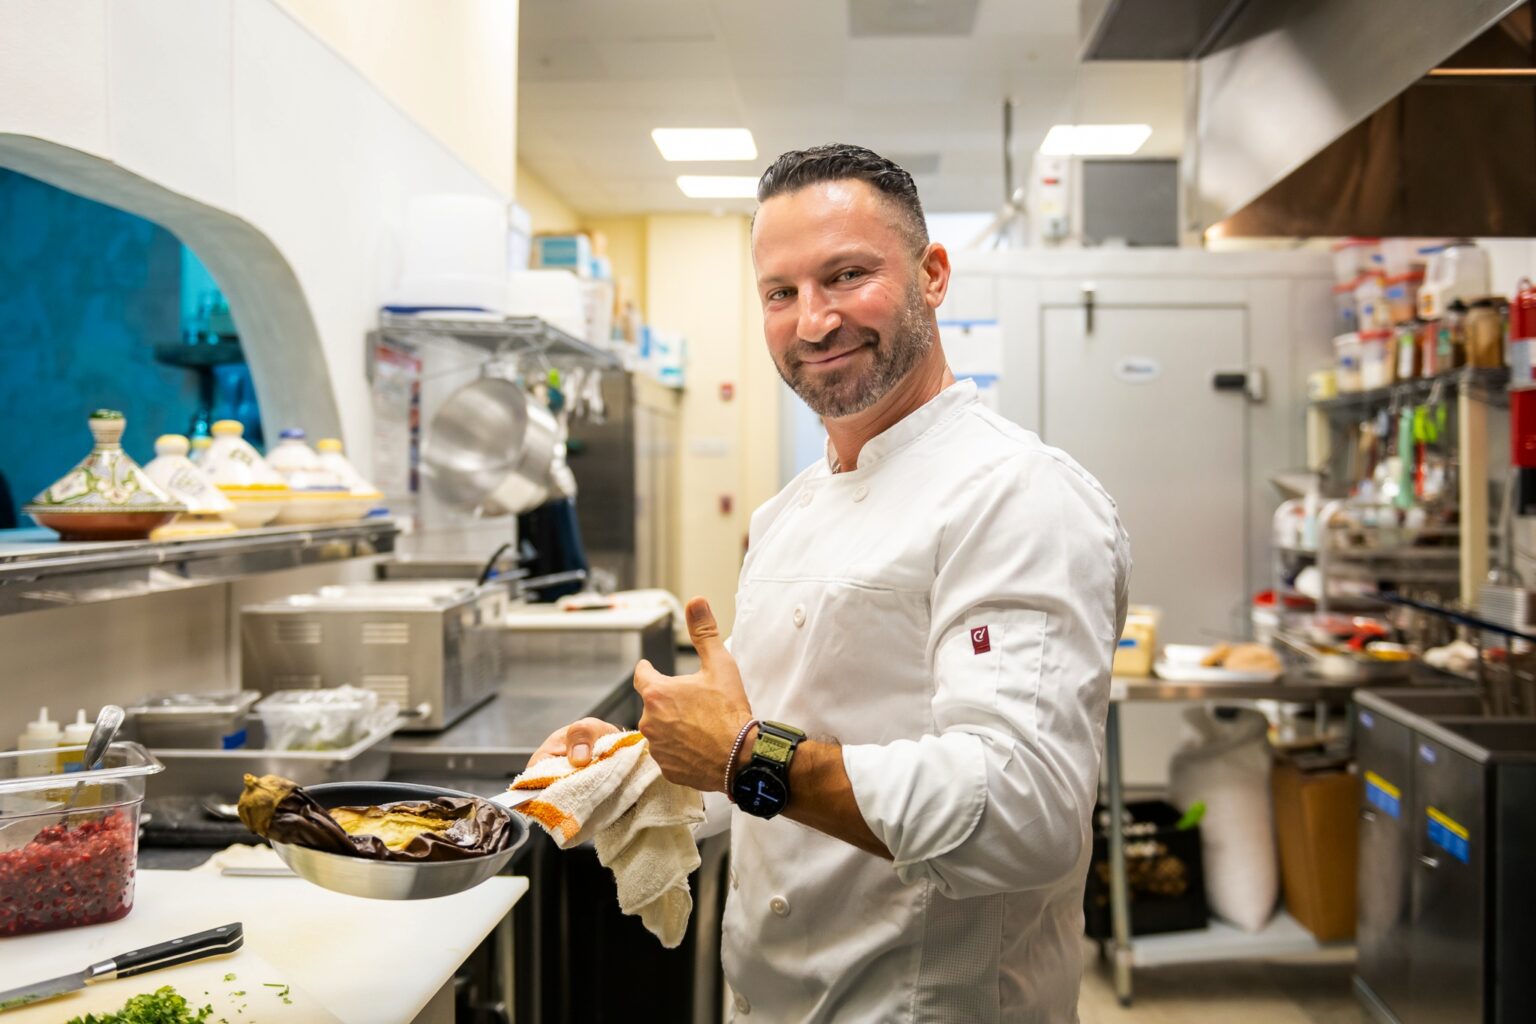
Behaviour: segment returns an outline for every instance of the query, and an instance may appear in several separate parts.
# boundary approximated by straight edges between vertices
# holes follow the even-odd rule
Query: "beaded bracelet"
[[[743,725],[734,742],[724,773],[724,789],[729,800],[734,804],[734,798],[731,794],[731,783],[738,755],[749,731],[754,727],[759,725],[760,721],[754,718]]]

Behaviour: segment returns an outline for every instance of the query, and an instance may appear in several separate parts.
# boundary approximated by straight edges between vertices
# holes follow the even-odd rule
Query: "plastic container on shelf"
[[[1361,331],[1358,336],[1360,355],[1360,381],[1362,390],[1369,390],[1388,386],[1394,381],[1396,365],[1392,331],[1384,329]]]
[[[469,194],[434,194],[417,196],[408,201],[401,238],[401,272],[386,305],[472,309],[500,312],[505,307],[509,252],[507,206],[504,200]]]
[[[1336,284],[1344,284],[1356,281],[1361,275],[1380,269],[1378,244],[1380,240],[1375,238],[1348,238],[1334,244],[1333,249],[1333,258]]]
[[[1365,274],[1357,282],[1354,292],[1358,326],[1359,331],[1368,331],[1392,326],[1392,321],[1386,304],[1384,280],[1380,274]]]
[[[347,748],[398,714],[399,706],[392,702],[381,702],[374,691],[348,686],[327,689],[287,690],[272,693],[256,705],[256,712],[261,718],[268,750],[335,750]]]
[[[1383,272],[1390,277],[1424,271],[1425,256],[1421,248],[1422,240],[1408,237],[1381,238],[1379,245],[1380,261]]]
[[[1465,303],[1488,294],[1490,290],[1488,253],[1471,241],[1462,240],[1448,243],[1433,252],[1430,256],[1418,298],[1419,316],[1427,320],[1441,317],[1448,311],[1454,301],[1460,300]]]
[[[6,937],[114,921],[124,916],[132,909],[140,813],[147,778],[164,767],[138,743],[115,742],[106,750],[101,768],[69,774],[67,782],[56,776],[28,776],[21,771],[24,752],[0,752],[0,942]],[[66,756],[79,750],[72,747],[63,749]]]
[[[556,268],[537,268],[515,271],[508,278],[505,306],[508,315],[514,317],[530,316],[537,317],[578,338],[586,337],[587,325],[581,281],[572,270]]]
[[[1397,326],[1394,330],[1393,344],[1395,348],[1395,379],[1400,380],[1410,380],[1421,376],[1420,365],[1421,350],[1420,337],[1424,326],[1416,322],[1408,322]]]
[[[1335,334],[1349,333],[1358,330],[1358,317],[1355,300],[1355,288],[1358,280],[1353,280],[1335,285],[1332,289],[1335,314]]]
[[[1362,354],[1359,333],[1349,332],[1335,337],[1334,345],[1336,357],[1335,372],[1337,392],[1341,394],[1362,391],[1361,362]]]
[[[1424,278],[1424,272],[1419,271],[1390,275],[1383,280],[1383,296],[1389,321],[1393,324],[1399,324],[1411,321],[1416,317],[1418,292]]]

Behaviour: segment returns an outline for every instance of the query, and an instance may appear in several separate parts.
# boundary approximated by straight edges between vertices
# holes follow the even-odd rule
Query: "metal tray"
[[[246,718],[247,747],[231,750],[209,749],[153,749],[153,754],[166,768],[150,782],[149,797],[180,795],[217,796],[229,801],[237,800],[243,788],[243,776],[247,773],[255,775],[276,774],[307,787],[328,782],[383,780],[390,772],[389,738],[403,723],[399,717],[372,731],[348,748],[322,751],[289,751],[269,750],[264,747],[265,735],[260,717],[252,714]]]

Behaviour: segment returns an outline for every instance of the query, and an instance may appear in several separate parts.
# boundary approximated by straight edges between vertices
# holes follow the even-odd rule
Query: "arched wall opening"
[[[156,224],[193,251],[225,297],[248,364],[261,412],[270,434],[285,426],[301,426],[313,436],[341,436],[341,420],[316,324],[297,276],[271,240],[248,222],[156,184],[108,160],[34,137],[0,132],[0,167]],[[6,359],[4,390],[33,386],[25,377],[37,377],[45,366],[61,367],[80,379],[35,381],[40,393],[77,396],[79,408],[55,410],[57,418],[82,425],[89,410],[104,403],[102,382],[92,379],[88,357],[58,360]],[[128,273],[145,275],[144,287],[159,291],[151,277],[167,275],[168,244],[153,232],[130,232],[131,259],[146,261]],[[13,502],[19,505],[69,467],[89,443],[83,433],[69,446],[67,430],[63,446],[71,451],[39,484],[30,457],[23,473],[12,477]],[[140,408],[180,407],[189,375],[143,374],[122,387],[160,386],[168,389],[157,404],[152,396],[129,395]],[[174,311],[150,294],[134,313],[142,330],[171,330],[164,341],[174,340],[180,332],[179,288]],[[22,443],[43,424],[18,422],[9,410],[0,411],[0,427]],[[28,346],[50,343],[78,345],[80,337],[34,338]],[[118,324],[127,311],[112,311]],[[130,445],[131,453],[146,454]]]

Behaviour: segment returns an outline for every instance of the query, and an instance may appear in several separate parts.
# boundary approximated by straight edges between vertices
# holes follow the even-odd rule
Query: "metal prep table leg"
[[[1121,739],[1118,702],[1110,701],[1107,712],[1105,748],[1108,778],[1110,822],[1108,836],[1108,848],[1110,863],[1110,901],[1112,934],[1111,951],[1115,990],[1121,1004],[1128,1007],[1132,999],[1132,948],[1130,930],[1129,902],[1123,819],[1125,808],[1121,755]]]
[[[517,1016],[516,989],[516,969],[513,913],[510,909],[494,930],[495,966],[499,991],[499,1000],[505,1008],[506,1020],[511,1024],[515,1024]]]

